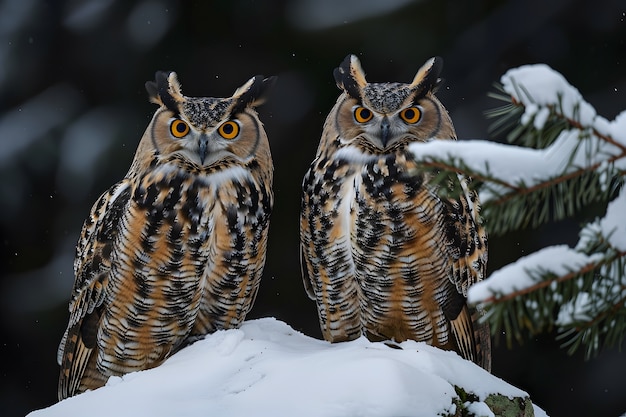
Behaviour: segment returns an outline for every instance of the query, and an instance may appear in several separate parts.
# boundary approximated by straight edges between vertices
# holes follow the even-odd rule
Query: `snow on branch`
[[[567,128],[560,131],[547,147],[539,149],[476,140],[455,142],[451,141],[433,140],[427,143],[416,143],[410,146],[410,151],[426,166],[471,174],[473,179],[486,182],[480,195],[483,205],[499,205],[515,197],[550,187],[557,183],[573,179],[595,171],[605,179],[626,170],[626,111],[621,113],[614,121],[610,122],[598,115],[590,104],[584,101],[578,90],[567,83],[563,76],[544,64],[525,66],[508,71],[502,78],[502,90],[509,95],[499,98],[510,100],[515,108],[521,106],[523,111],[516,121],[521,126],[541,132],[549,119],[561,119]],[[464,166],[462,170],[457,169],[459,160]]]
[[[521,123],[526,125],[534,116],[539,115],[534,126],[539,130],[544,126],[540,121],[545,121],[548,115],[545,109],[551,106],[558,106],[565,117],[575,120],[584,125],[591,125],[597,116],[594,108],[584,100],[579,91],[568,83],[563,76],[544,64],[536,64],[523,66],[509,70],[501,79],[503,90],[512,96],[513,100],[524,105],[525,111]]]
[[[584,344],[588,356],[596,352],[602,345],[621,344],[626,334],[626,193],[623,185],[626,169],[626,110],[610,122],[602,117],[563,76],[542,64],[524,66],[510,70],[501,78],[500,92],[491,95],[506,104],[488,113],[494,120],[492,131],[504,135],[510,145],[480,140],[464,141],[436,140],[411,145],[410,150],[421,167],[431,174],[443,197],[460,191],[450,173],[473,178],[469,186],[478,191],[488,233],[500,234],[571,217],[592,203],[608,205],[606,215],[581,228],[579,241],[574,249],[561,245],[546,248],[493,272],[489,279],[469,289],[469,301],[486,304],[493,334],[504,328],[508,336],[523,341],[524,329],[534,334],[557,326],[571,351]]]
[[[611,201],[608,205],[606,215],[601,219],[597,220],[597,227],[602,235],[607,236],[609,244],[619,251],[626,252],[626,192],[623,188],[621,192],[615,200]],[[581,244],[585,244],[584,240]]]
[[[503,267],[491,274],[488,280],[479,282],[472,286],[468,293],[468,302],[473,303],[480,303],[491,302],[501,299],[511,298],[522,293],[531,291],[537,287],[545,287],[557,282],[567,280],[573,271],[592,267],[603,258],[597,254],[590,256],[575,250],[565,245],[558,245],[545,248]],[[552,279],[548,280],[537,279],[531,272],[539,265],[547,273],[551,274]]]

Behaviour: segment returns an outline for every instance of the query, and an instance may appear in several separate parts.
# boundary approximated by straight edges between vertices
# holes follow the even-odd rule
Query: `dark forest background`
[[[57,378],[56,349],[66,325],[74,249],[83,222],[98,195],[125,175],[139,140],[154,111],[143,87],[158,69],[176,70],[187,96],[227,96],[254,74],[276,75],[280,78],[267,104],[259,110],[270,139],[275,165],[275,208],[272,218],[267,262],[259,296],[249,318],[274,316],[313,337],[320,337],[315,307],[303,292],[298,257],[298,221],[301,179],[314,155],[324,119],[338,95],[331,72],[349,52],[358,54],[370,81],[410,81],[424,61],[435,54],[443,57],[445,84],[438,95],[450,112],[460,139],[487,138],[488,123],[483,112],[500,104],[486,95],[507,69],[529,63],[545,63],[563,74],[603,116],[611,120],[626,107],[626,7],[622,0],[482,0],[478,1],[396,0],[165,1],[78,0],[68,1],[0,0],[0,269],[0,415],[17,416],[55,403]],[[525,390],[552,417],[579,415],[614,416],[626,412],[626,356],[614,348],[585,363],[581,354],[568,356],[549,333],[507,350],[502,337],[493,357],[493,374]],[[521,233],[490,237],[490,271],[549,244],[577,242],[574,225],[595,214],[581,213],[580,218]]]

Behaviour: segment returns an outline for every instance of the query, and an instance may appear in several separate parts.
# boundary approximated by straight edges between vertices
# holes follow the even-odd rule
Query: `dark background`
[[[45,1],[29,0],[0,0],[0,265],[0,415],[17,416],[55,403],[57,377],[56,350],[67,321],[67,305],[73,280],[72,261],[81,225],[98,195],[125,175],[139,140],[154,111],[142,86],[159,68],[176,70],[188,96],[227,96],[255,73],[280,76],[269,102],[260,111],[270,139],[275,165],[275,202],[266,267],[257,302],[249,317],[275,316],[310,336],[320,337],[314,303],[306,298],[301,282],[298,257],[298,224],[300,181],[314,155],[324,118],[338,95],[331,73],[348,52],[358,54],[370,81],[409,81],[428,57],[443,56],[445,85],[438,95],[449,110],[460,138],[487,138],[487,123],[482,112],[499,104],[486,96],[507,69],[529,63],[544,62],[563,74],[603,116],[610,120],[626,107],[626,25],[623,1],[529,0],[512,1],[308,0],[256,1],[251,0],[178,2],[162,0],[134,2],[111,0]],[[603,350],[598,358],[585,362],[580,354],[566,356],[549,333],[507,351],[502,338],[493,356],[493,373],[525,391],[553,417],[578,415],[615,416],[626,412],[626,359],[617,349]],[[490,239],[490,266],[492,270],[548,244],[577,242],[577,223],[593,216],[583,212],[579,219]]]

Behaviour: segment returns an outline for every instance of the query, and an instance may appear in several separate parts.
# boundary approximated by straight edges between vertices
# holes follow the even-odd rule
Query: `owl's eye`
[[[354,112],[354,117],[357,122],[361,123],[365,123],[372,119],[373,115],[373,113],[369,110],[363,107],[357,107]]]
[[[405,109],[400,112],[400,116],[404,122],[408,123],[409,124],[414,124],[418,122],[421,118],[422,113],[420,109],[416,107],[410,107]]]
[[[175,119],[170,125],[170,131],[173,136],[177,138],[181,138],[185,136],[189,133],[190,129],[189,125],[185,122],[184,121],[179,119]]]
[[[224,123],[218,128],[218,132],[223,138],[228,139],[232,139],[236,137],[239,133],[240,128],[239,127],[239,126],[236,122],[232,121],[228,121]]]

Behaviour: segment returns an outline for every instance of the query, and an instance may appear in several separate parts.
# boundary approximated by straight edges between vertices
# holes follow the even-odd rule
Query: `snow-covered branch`
[[[490,278],[469,288],[469,301],[485,304],[489,310],[488,315],[494,334],[504,327],[508,337],[512,335],[522,341],[524,328],[534,334],[557,326],[574,351],[583,342],[589,355],[596,352],[603,344],[621,344],[626,332],[626,265],[626,190],[622,187],[626,170],[626,110],[610,121],[598,115],[595,110],[565,78],[545,65],[528,65],[508,71],[501,79],[501,93],[493,96],[508,103],[491,113],[496,119],[494,124],[500,132],[507,132],[508,145],[481,140],[459,141],[434,140],[428,143],[416,143],[409,148],[423,168],[433,173],[434,179],[443,185],[450,172],[474,178],[470,185],[478,189],[488,233],[499,234],[573,216],[592,203],[607,204],[606,215],[581,228],[579,242],[574,249],[563,245],[545,248],[493,273]]]

